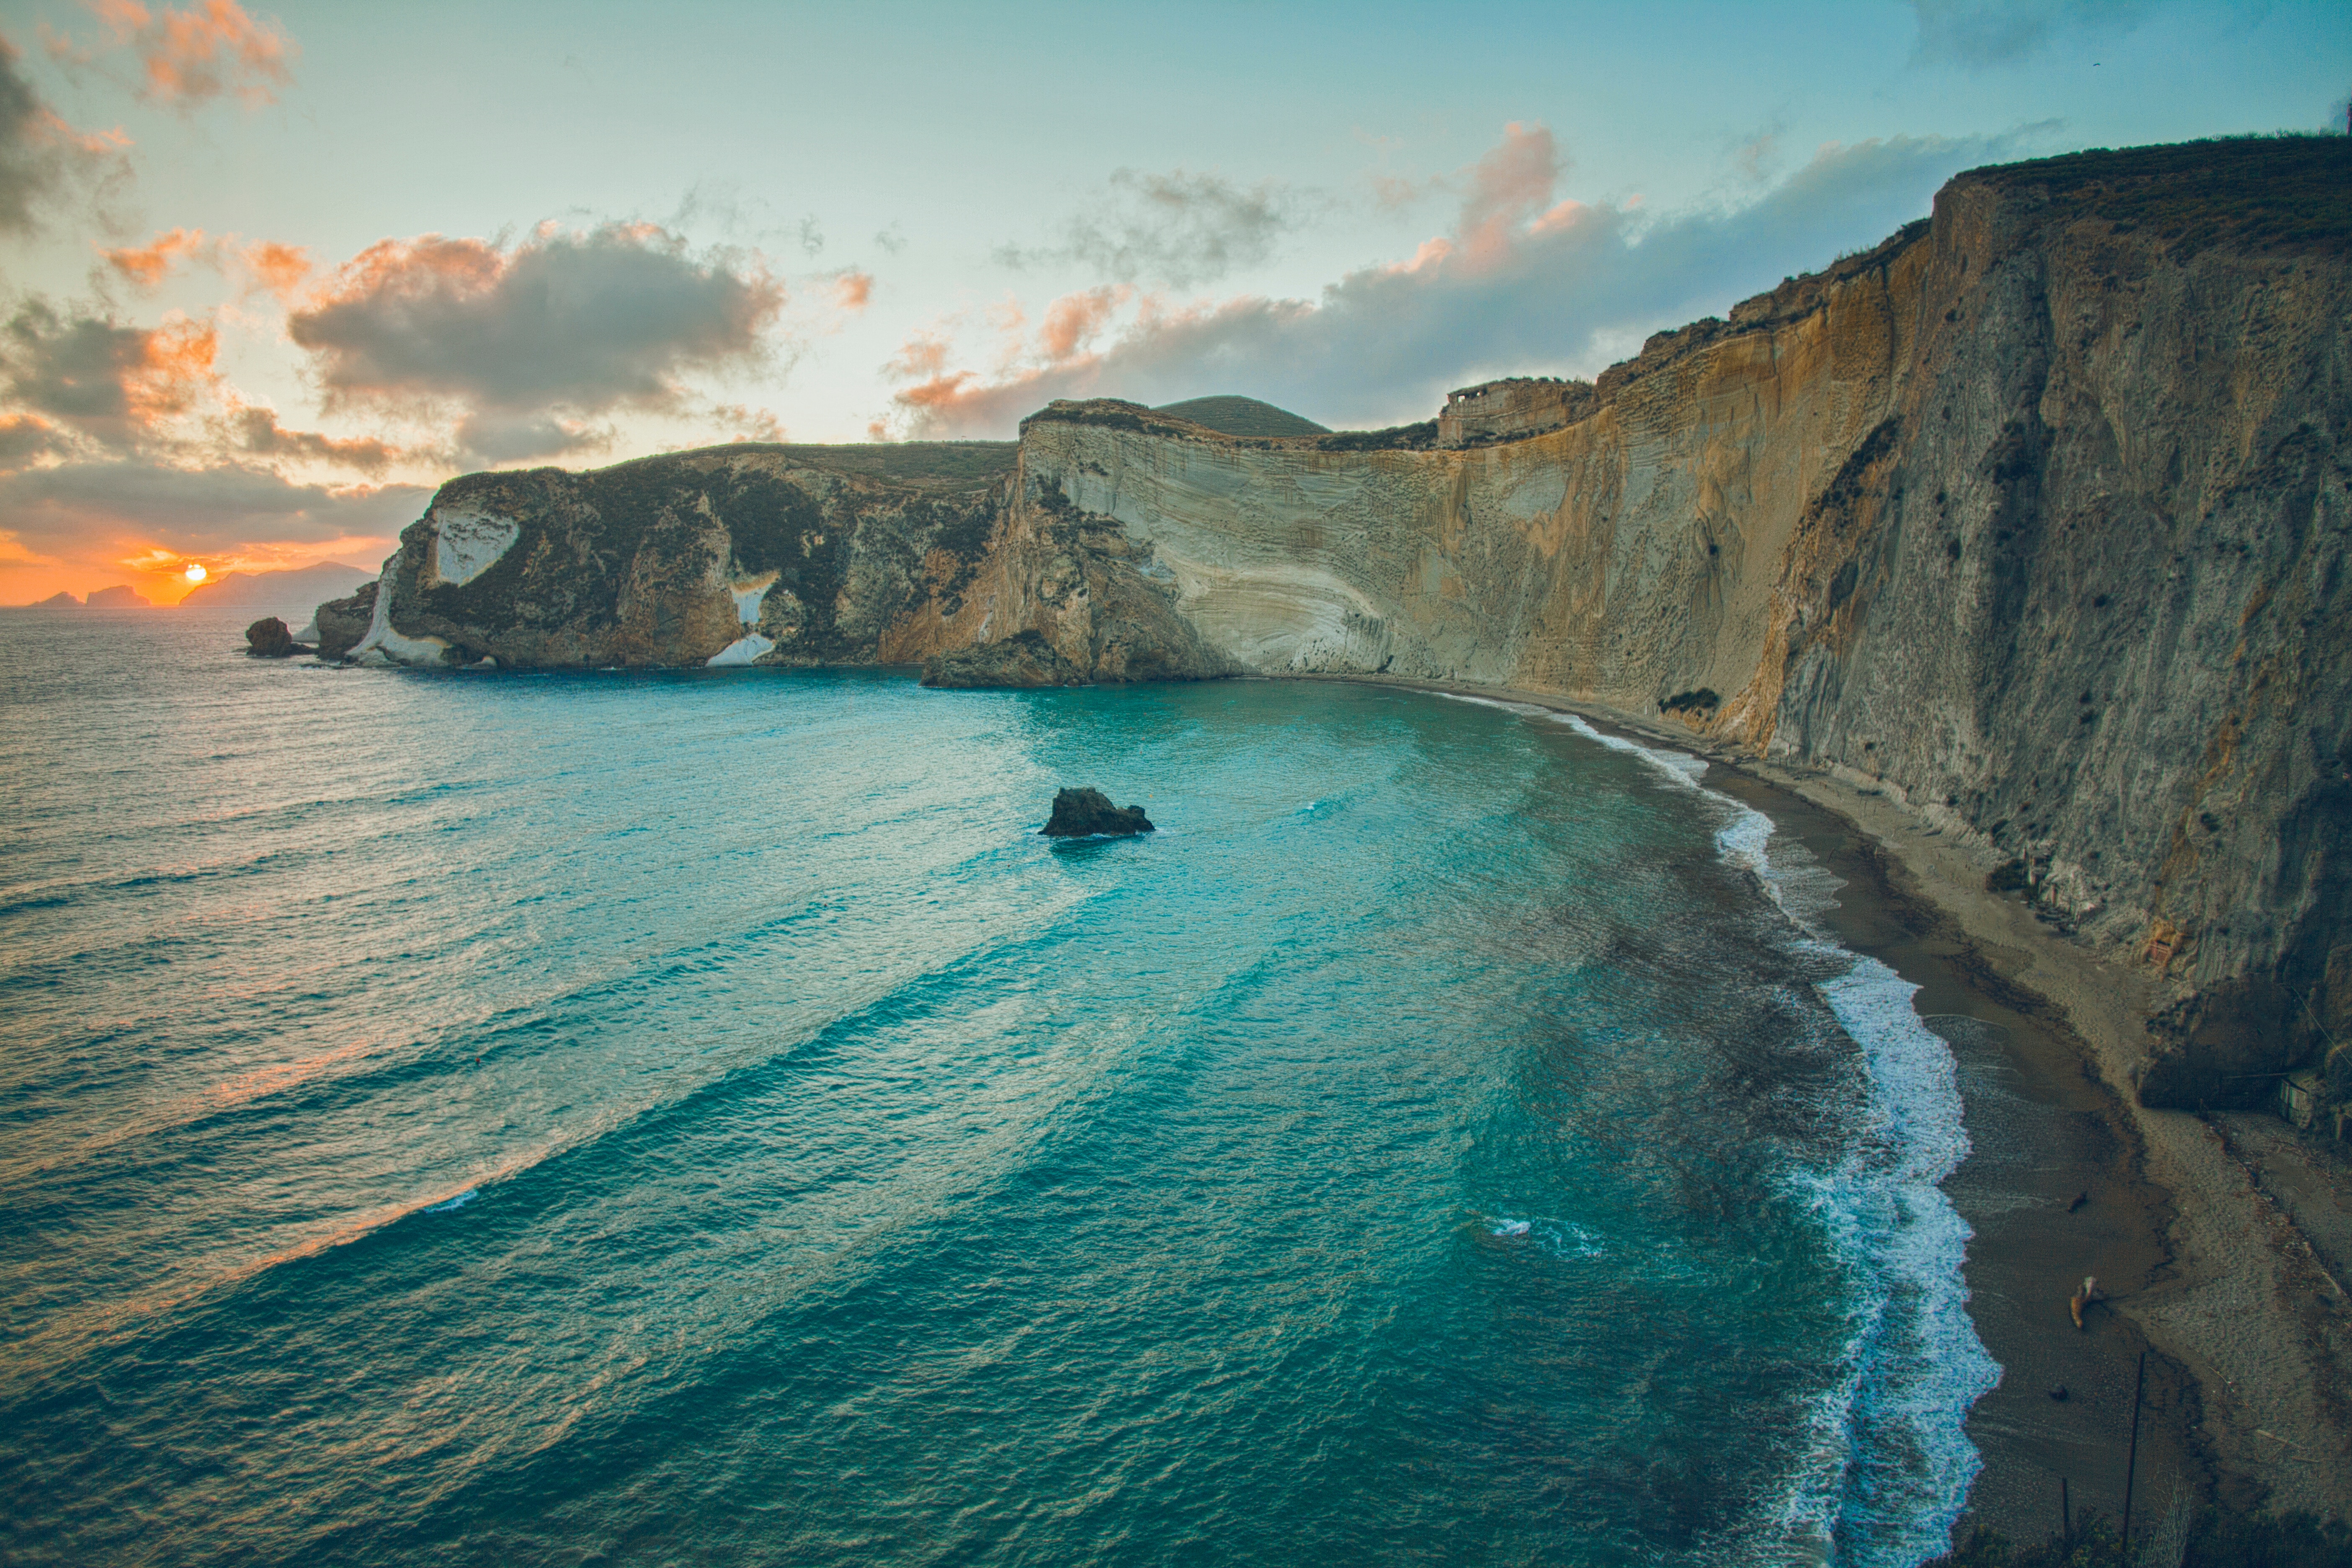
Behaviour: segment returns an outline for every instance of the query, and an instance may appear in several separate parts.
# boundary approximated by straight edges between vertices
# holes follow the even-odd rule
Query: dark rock
[[[2052,1400],[2063,1403],[2070,1398],[2070,1390],[2063,1384],[2054,1386],[2048,1390],[2048,1395]]]
[[[362,585],[353,595],[320,604],[315,613],[320,658],[339,660],[363,638],[373,620],[379,584],[372,581]]]
[[[2030,878],[2027,863],[2021,858],[2015,858],[1995,868],[1987,874],[1984,886],[1989,892],[2002,893],[2024,889],[2030,884]]]
[[[919,683],[925,687],[949,689],[1016,688],[1024,689],[1086,685],[1085,676],[1041,635],[1032,629],[984,646],[941,655],[927,663]]]
[[[296,641],[283,620],[274,616],[262,618],[251,624],[247,630],[249,657],[283,658],[316,651],[310,647]]]
[[[1157,831],[1140,806],[1118,807],[1099,789],[1087,787],[1076,789],[1065,788],[1057,793],[1049,822],[1040,832],[1045,836],[1062,837],[1131,835]]]

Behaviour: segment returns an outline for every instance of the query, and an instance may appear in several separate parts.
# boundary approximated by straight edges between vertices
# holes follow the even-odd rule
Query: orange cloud
[[[940,332],[923,331],[912,334],[885,366],[885,374],[895,379],[908,379],[936,374],[943,369],[952,346],[949,339]]]
[[[141,0],[85,0],[90,9],[113,35],[117,44],[131,47],[142,65],[144,96],[160,102],[184,107],[230,94],[250,106],[276,100],[277,89],[291,84],[297,46],[275,24],[257,22],[232,0],[205,0],[184,10],[151,11]]]
[[[835,281],[834,291],[835,308],[848,311],[863,311],[870,301],[874,280],[871,275],[853,269],[841,274]]]
[[[106,249],[100,251],[108,265],[141,289],[152,289],[158,285],[181,258],[201,254],[206,244],[203,229],[174,228],[159,235],[145,247]]]
[[[311,272],[312,264],[307,248],[271,241],[260,241],[247,247],[238,255],[259,285],[283,301],[289,301]]]
[[[1040,331],[1040,347],[1045,358],[1056,363],[1070,359],[1098,332],[1119,307],[1134,296],[1133,289],[1124,286],[1105,286],[1061,296],[1047,307]]]
[[[729,441],[735,443],[761,443],[780,444],[787,441],[787,434],[778,416],[771,410],[740,405],[723,405],[714,406],[711,413],[734,428]]]
[[[132,417],[150,426],[163,416],[184,412],[202,395],[217,387],[219,380],[213,368],[218,351],[218,335],[215,326],[177,316],[146,335],[137,362],[124,377],[124,390]]]

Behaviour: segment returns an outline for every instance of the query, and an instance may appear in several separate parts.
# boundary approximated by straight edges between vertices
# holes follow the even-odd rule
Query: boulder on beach
[[[1157,831],[1139,805],[1118,807],[1097,787],[1064,788],[1057,792],[1048,824],[1040,831],[1043,836],[1061,837],[1133,835]]]
[[[314,651],[311,647],[296,641],[283,619],[273,616],[257,620],[247,628],[247,652],[250,657],[284,658]]]

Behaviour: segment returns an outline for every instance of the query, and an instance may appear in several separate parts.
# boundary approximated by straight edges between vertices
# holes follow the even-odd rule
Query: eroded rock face
[[[919,683],[926,687],[947,689],[1011,688],[1026,689],[1086,685],[1085,676],[1037,632],[1024,631],[1004,639],[977,647],[940,655],[926,663]]]
[[[1002,518],[1009,487],[991,473],[902,482],[885,475],[824,467],[805,449],[743,446],[641,460],[583,475],[551,468],[467,476],[445,485],[386,563],[366,630],[341,655],[409,664],[464,665],[492,658],[508,668],[918,662],[940,649],[915,627],[954,615]]]
[[[319,605],[313,620],[318,633],[320,657],[330,659],[341,659],[365,637],[373,619],[379,584],[373,582],[362,585],[355,595]]]
[[[2352,262],[2336,230],[2254,216],[2324,212],[2352,176],[2352,143],[2235,142],[2080,157],[1963,174],[1939,193],[1933,216],[1874,249],[1646,344],[1640,357],[1602,373],[1559,431],[1465,449],[1436,449],[1434,426],[1285,437],[1232,437],[1129,403],[1055,404],[1024,423],[1017,471],[984,492],[916,491],[758,447],[685,454],[574,477],[551,469],[455,480],[402,539],[365,644],[398,658],[543,664],[925,662],[938,685],[1191,679],[1237,673],[1381,674],[1548,692],[1678,722],[1715,742],[1835,772],[1900,799],[1995,867],[2019,862],[2026,895],[2049,920],[2159,974],[2177,997],[2144,1092],[2178,1098],[2216,1084],[2217,1038],[2254,1039],[2284,1066],[2352,1028]],[[441,570],[436,516],[510,521],[512,542],[463,583]]]
[[[1140,806],[1118,807],[1097,787],[1064,788],[1057,792],[1048,824],[1039,831],[1043,836],[1061,837],[1134,835],[1157,831]]]

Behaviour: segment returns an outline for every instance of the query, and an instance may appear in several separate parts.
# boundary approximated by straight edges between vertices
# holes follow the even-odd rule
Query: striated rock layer
[[[1432,430],[1240,438],[1127,403],[1056,404],[1026,420],[1012,473],[962,489],[830,469],[801,449],[731,447],[573,474],[478,474],[446,485],[388,563],[362,653],[409,660],[552,664],[925,662],[945,685],[1352,672],[1539,691],[1683,723],[1716,742],[1865,777],[2011,872],[2053,920],[2163,969],[2180,994],[2141,1089],[2153,1103],[2244,1102],[2295,1062],[2325,1057],[2335,1100],[2351,1093],[2352,937],[2352,624],[2343,598],[2352,519],[2351,146],[2321,138],[2087,155],[1962,174],[1939,193],[1933,216],[1872,250],[1650,343],[1572,397],[1574,423],[1530,438],[1435,450]]]

